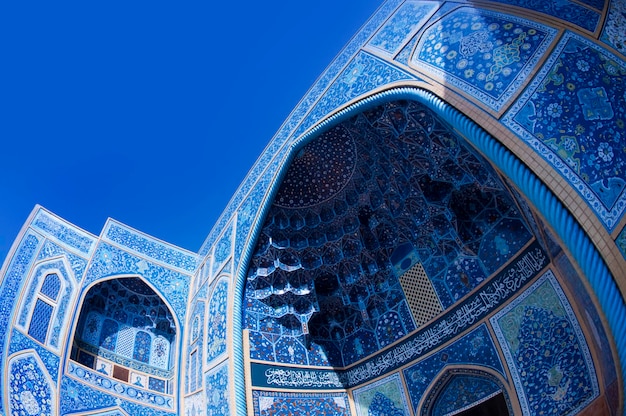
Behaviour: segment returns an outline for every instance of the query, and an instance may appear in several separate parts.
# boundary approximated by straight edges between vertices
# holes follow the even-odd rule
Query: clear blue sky
[[[351,37],[383,1],[318,0],[314,2],[280,1],[201,2],[133,1],[30,2],[6,1],[0,8],[0,262],[4,261],[13,241],[36,203],[97,236],[108,216],[183,248],[197,251],[249,168],[302,96]]]

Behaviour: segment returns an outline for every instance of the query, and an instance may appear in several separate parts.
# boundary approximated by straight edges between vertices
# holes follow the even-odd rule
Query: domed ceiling
[[[533,240],[533,234],[510,192],[494,169],[427,108],[412,101],[395,101],[366,111],[332,128],[306,145],[298,152],[288,170],[265,221],[249,270],[246,291],[246,327],[250,329],[251,358],[299,364],[345,367],[370,355],[417,329],[449,308],[490,277]]]

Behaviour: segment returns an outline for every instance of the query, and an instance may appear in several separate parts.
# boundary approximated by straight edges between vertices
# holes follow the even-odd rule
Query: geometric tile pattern
[[[462,7],[445,16],[435,25],[426,30],[419,41],[412,63],[419,68],[439,75],[446,83],[454,86],[473,96],[493,110],[500,110],[531,72],[556,34],[555,30],[541,24],[509,15],[471,8]]]
[[[292,163],[268,213],[251,262],[246,287],[246,327],[250,329],[251,356],[256,359],[296,364],[346,366],[368,356],[413,331],[415,325],[398,279],[399,269],[411,258],[420,263],[431,282],[436,302],[446,309],[465,296],[523,248],[531,236],[513,200],[499,178],[498,174],[429,110],[414,102],[401,101],[385,104],[367,111],[331,129],[302,148]]]
[[[329,415],[344,416],[350,416],[350,410],[348,402],[348,397],[346,393],[289,393],[258,391],[253,391],[254,416],[287,416],[299,414],[299,415],[322,416]]]
[[[582,331],[568,301],[551,271],[547,272],[528,289],[490,319],[495,332],[508,364],[519,399],[524,414],[540,415],[549,412],[557,412],[562,415],[576,414],[598,396],[599,392],[594,366]]]
[[[420,27],[425,23],[426,19],[438,5],[428,2],[423,2],[407,1],[402,5],[367,44],[382,50],[390,54],[395,54],[400,46],[402,46],[406,39],[415,29]]]
[[[399,373],[394,373],[392,375],[354,390],[353,393],[357,416],[389,415],[398,416],[410,416],[409,407]]]
[[[423,268],[420,263],[417,263],[399,277],[400,282],[406,297],[415,322],[418,328],[442,312],[442,308],[430,281]]]
[[[439,352],[403,370],[413,409],[418,409],[419,404],[430,383],[442,369],[448,365],[468,364],[491,368],[505,377],[505,371],[497,353],[494,343],[485,325],[483,324],[474,330]]]
[[[594,43],[571,33],[566,33],[537,76],[503,119],[503,123],[522,138],[558,171],[581,195],[596,213],[607,229],[612,231],[623,215],[626,208],[626,151],[623,144],[626,139],[626,63]]]

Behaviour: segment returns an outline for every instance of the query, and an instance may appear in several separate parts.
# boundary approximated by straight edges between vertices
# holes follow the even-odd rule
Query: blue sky
[[[5,2],[0,8],[0,73],[0,261],[4,260],[16,236],[36,203],[97,236],[108,216],[151,235],[196,252],[244,176],[284,120],[327,65],[380,5],[381,1],[320,0],[313,2],[176,2],[136,1],[102,2]]]

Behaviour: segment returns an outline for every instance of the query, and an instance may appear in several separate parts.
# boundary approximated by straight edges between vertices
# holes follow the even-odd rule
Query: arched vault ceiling
[[[494,169],[427,108],[411,101],[396,101],[368,110],[332,128],[300,149],[289,168],[267,216],[249,269],[246,291],[246,325],[252,331],[253,355],[292,363],[301,355],[301,363],[346,366],[372,354],[418,328],[420,323],[406,298],[429,298],[432,317],[453,305],[487,279],[525,246],[534,237],[513,198]],[[402,276],[417,266],[425,272],[430,290],[402,287]],[[278,348],[284,337],[296,338],[290,349]]]

